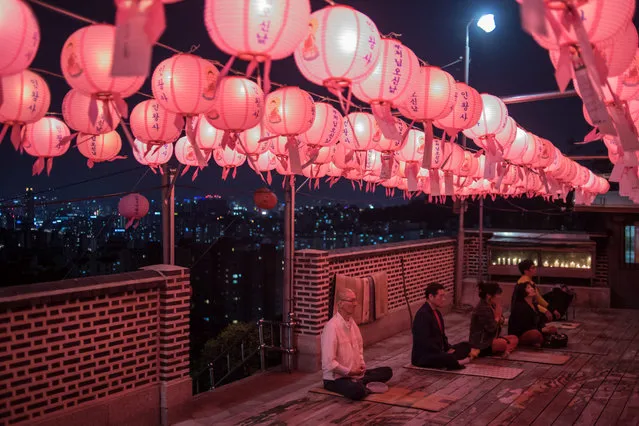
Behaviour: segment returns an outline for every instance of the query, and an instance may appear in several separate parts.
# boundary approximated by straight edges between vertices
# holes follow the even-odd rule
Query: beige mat
[[[427,394],[421,391],[413,391],[409,389],[398,387],[390,387],[387,392],[380,394],[369,394],[362,400],[367,401],[402,407],[419,409],[434,412],[439,412],[459,399],[456,397],[437,393],[431,394]],[[309,390],[314,393],[343,397],[343,396],[320,387]]]
[[[481,364],[466,364],[464,369],[458,370],[450,370],[430,368],[417,367],[407,363],[404,368],[427,371],[433,371],[453,374],[485,377],[511,380],[518,376],[524,370],[515,368]]]
[[[585,354],[598,355],[608,355],[609,351],[609,347],[600,348],[602,347],[595,347],[578,343],[573,343],[575,344],[568,343],[567,347],[563,348],[543,348],[542,351],[549,351],[568,352]]]
[[[517,361],[545,364],[556,365],[563,365],[572,358],[568,355],[562,355],[544,352],[540,351],[536,352],[526,351],[515,351],[506,357],[498,356],[492,356],[489,358],[507,361]]]
[[[544,325],[549,326],[554,326],[560,329],[573,330],[581,326],[581,323],[577,322],[549,322]]]

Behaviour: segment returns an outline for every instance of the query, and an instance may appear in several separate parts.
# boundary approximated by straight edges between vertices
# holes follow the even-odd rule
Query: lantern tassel
[[[297,139],[293,136],[287,136],[287,140],[286,147],[288,151],[289,157],[289,161],[290,169],[293,174],[301,174],[302,172],[301,162],[298,144]]]
[[[149,165],[150,170],[151,168],[152,173],[156,174],[158,173],[156,169],[159,169],[160,174],[162,175],[164,174],[162,168],[162,167],[157,166],[153,166]]]
[[[229,58],[229,59],[224,66],[220,72],[218,76],[215,92],[216,93],[222,81],[228,74],[236,58],[235,54]]]
[[[266,180],[269,186],[272,185],[272,175],[271,170],[268,170],[267,172],[267,176]]]
[[[253,57],[247,66],[246,73],[247,78],[251,77],[254,73],[258,66],[258,62],[256,58],[254,57]]]
[[[193,174],[191,179],[192,181],[192,182],[198,177],[199,173],[199,172],[201,169],[199,167],[195,167],[195,170]]]
[[[47,165],[47,174],[49,177],[52,169],[53,163],[53,157],[49,157],[46,161]]]
[[[9,124],[5,123],[0,131],[0,145],[7,133],[10,126]]]
[[[228,167],[224,167],[222,173],[222,179],[225,180],[227,179],[230,169]]]
[[[87,167],[91,169],[93,168],[95,163],[90,159],[88,159],[87,162]]]
[[[385,137],[391,140],[400,140],[402,136],[398,130],[396,125],[396,121],[391,112],[391,107],[389,102],[375,102],[371,104],[372,112],[380,129]]]
[[[188,116],[186,120],[185,132],[187,137],[187,140],[191,145],[199,166],[200,167],[204,167],[208,164],[199,146],[195,143],[196,139],[195,130],[195,116]]]
[[[318,179],[315,179],[314,188],[315,189],[319,189],[320,185],[320,178],[316,178]]]
[[[181,173],[180,176],[183,176],[187,173],[190,168],[189,164],[188,166],[187,164]]]
[[[11,139],[12,144],[17,152],[18,150],[22,153],[23,149],[22,148],[21,126],[17,124],[16,124],[12,126],[11,135],[10,137]]]
[[[38,157],[34,163],[32,167],[32,176],[40,175],[44,169],[45,165],[45,161],[44,157]]]
[[[422,163],[422,168],[430,169],[432,162],[432,148],[434,135],[433,134],[433,128],[431,119],[423,122],[425,134],[424,145],[423,150],[424,148]]]
[[[270,57],[269,57],[265,60],[264,64],[264,68],[263,91],[264,95],[266,95],[270,93],[271,87],[271,82],[270,75],[271,71],[272,61]]]
[[[129,218],[125,226],[125,230],[126,229],[130,228],[133,224],[135,220],[134,218]]]

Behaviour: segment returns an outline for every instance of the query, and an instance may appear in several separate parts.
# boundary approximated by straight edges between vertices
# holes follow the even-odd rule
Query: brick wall
[[[357,277],[365,276],[375,272],[387,271],[388,277],[389,312],[405,307],[401,262],[404,261],[404,274],[409,301],[412,303],[424,300],[423,291],[426,284],[435,281],[439,282],[447,288],[452,302],[454,282],[456,240],[449,238],[439,238],[414,242],[388,244],[335,251],[303,250],[296,252],[294,283],[295,311],[300,324],[296,333],[303,335],[319,335],[328,318],[329,308],[329,296],[331,281],[336,273]]]
[[[463,274],[465,278],[475,278],[480,276],[479,241],[479,233],[465,233],[464,254],[464,261]],[[483,262],[481,265],[482,272],[486,277],[487,273],[488,257],[487,242],[492,234],[488,233],[484,233],[483,257]]]
[[[597,252],[596,257],[595,272],[595,276],[593,280],[593,286],[598,287],[609,287],[608,272],[608,264],[609,260],[608,255],[604,252],[601,253]]]
[[[145,270],[131,273],[4,288],[0,292],[0,424],[32,423],[43,418],[60,415],[66,410],[92,404],[143,387],[188,376],[189,325],[188,320],[190,300],[189,272],[186,268],[170,267],[164,270]],[[158,418],[150,424],[160,423],[158,406]],[[92,424],[102,424],[96,419]]]

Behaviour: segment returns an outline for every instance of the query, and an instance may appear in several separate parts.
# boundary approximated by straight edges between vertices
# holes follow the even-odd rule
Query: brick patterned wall
[[[595,272],[595,276],[593,280],[593,286],[598,287],[609,287],[608,274],[608,261],[609,263],[608,255],[604,252],[602,253],[597,253],[596,257]]]
[[[479,235],[476,233],[465,233],[464,256],[464,262],[463,273],[464,277],[472,278],[479,277],[480,268],[479,249]],[[488,255],[487,242],[492,234],[488,233],[484,233],[483,257],[483,263],[481,266],[483,270],[483,274],[487,276]]]
[[[357,277],[368,275],[375,272],[386,271],[388,275],[389,311],[399,310],[405,306],[401,262],[403,258],[406,285],[409,301],[413,303],[424,299],[423,292],[426,284],[436,281],[444,285],[449,292],[449,300],[453,299],[456,239],[440,238],[415,242],[365,247],[357,249],[328,251],[312,250],[303,250],[296,252],[294,284],[295,311],[300,324],[297,330],[298,334],[319,335],[328,318],[329,308],[329,296],[331,281],[336,273]]]
[[[0,290],[0,424],[26,423],[44,416],[139,387],[188,375],[188,312],[190,300],[188,269],[174,267],[170,277],[164,277],[156,271],[140,271],[131,273],[6,288]]]

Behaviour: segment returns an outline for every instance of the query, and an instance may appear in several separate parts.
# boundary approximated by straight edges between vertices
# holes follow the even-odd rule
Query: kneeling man
[[[323,374],[324,388],[330,391],[335,392],[354,400],[360,400],[367,395],[366,384],[370,382],[387,382],[392,376],[392,369],[388,367],[380,367],[367,370],[363,355],[363,340],[359,329],[352,317],[357,303],[355,293],[349,289],[339,291],[337,305],[338,311],[327,323],[324,328],[321,337],[322,368]]]
[[[412,329],[413,339],[412,355],[411,360],[413,365],[420,367],[433,368],[460,369],[464,368],[458,361],[466,359],[470,352],[470,346],[468,342],[463,342],[452,346],[448,341],[445,330],[443,317],[439,310],[445,307],[445,291],[444,286],[438,283],[430,283],[425,290],[426,302],[418,311],[415,316]]]

